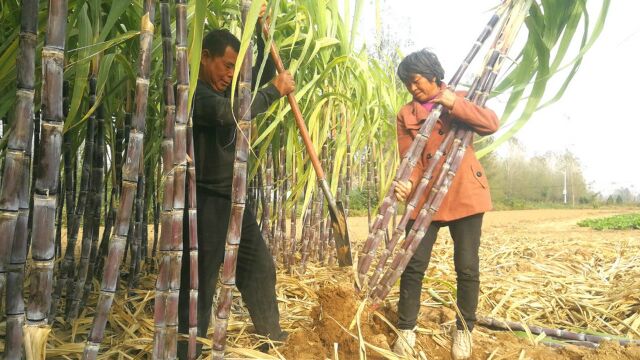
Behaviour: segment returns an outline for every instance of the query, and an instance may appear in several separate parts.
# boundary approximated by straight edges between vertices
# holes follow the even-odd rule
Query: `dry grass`
[[[479,314],[519,322],[583,332],[606,333],[640,340],[640,245],[640,233],[636,231],[595,231],[575,225],[576,221],[588,217],[608,215],[608,211],[586,210],[567,211],[559,210],[542,210],[538,211],[498,212],[487,214],[481,249],[481,291]],[[146,359],[152,347],[154,276],[148,275],[141,278],[140,287],[146,290],[121,291],[113,307],[106,336],[101,349],[101,359]],[[446,229],[442,229],[425,282],[419,330],[421,347],[417,348],[430,358],[439,358],[438,348],[447,349],[450,339],[441,325],[451,321],[452,314],[448,307],[455,296],[455,273],[453,269],[451,240]],[[322,286],[352,284],[351,269],[326,268],[311,263],[304,276],[290,275],[279,269],[277,289],[283,328],[291,332],[312,326],[311,310],[318,302],[318,291]],[[84,339],[91,325],[92,314],[97,294],[94,293],[84,314],[73,326],[59,322],[50,333],[47,358],[71,359],[80,358]],[[266,340],[253,334],[247,312],[236,294],[229,326],[228,355],[239,358],[284,358],[280,352],[272,351],[268,356],[254,349]],[[486,329],[477,328],[478,358],[506,359],[515,352],[515,358],[521,357],[521,351],[532,351],[529,347],[542,337],[531,336],[526,343],[513,337],[511,341]],[[363,240],[366,236],[366,218],[351,218],[351,239]],[[390,308],[396,308],[397,287],[386,300]],[[0,336],[4,334],[6,323],[0,324]],[[323,357],[335,359],[334,353],[328,352]],[[358,329],[348,329],[358,336]],[[207,348],[209,340],[201,339]],[[5,345],[0,337],[0,349]],[[383,358],[395,358],[390,353]]]

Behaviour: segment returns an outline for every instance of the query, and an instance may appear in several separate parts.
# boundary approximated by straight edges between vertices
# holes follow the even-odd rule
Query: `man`
[[[198,310],[198,336],[205,338],[210,321],[212,304],[220,266],[223,262],[226,236],[231,206],[230,197],[231,193],[236,135],[236,120],[233,115],[230,99],[230,88],[240,45],[239,40],[227,30],[219,29],[209,32],[204,38],[198,82],[194,96],[193,129],[196,172],[198,239],[199,252],[198,259],[199,287]],[[248,309],[257,334],[266,336],[275,341],[283,341],[287,334],[281,330],[275,291],[276,274],[272,258],[263,239],[254,214],[247,206],[244,213],[236,272],[237,286]],[[294,80],[290,73],[286,72],[276,76],[269,84],[258,91],[251,106],[251,116],[265,112],[273,102],[295,90]],[[189,270],[188,251],[183,253],[180,297],[179,302],[179,333],[188,333]],[[258,35],[258,57],[254,71],[255,80],[264,54],[264,43]],[[269,80],[275,73],[273,63],[268,61],[263,72],[262,79]],[[186,358],[187,342],[179,341],[178,358]],[[198,355],[202,346],[198,346]]]

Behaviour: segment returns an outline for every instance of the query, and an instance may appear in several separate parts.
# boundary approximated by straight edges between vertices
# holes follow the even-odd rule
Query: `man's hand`
[[[452,92],[452,91],[448,89],[444,89],[439,95],[437,95],[433,102],[442,104],[444,106],[448,109],[450,110],[452,109],[457,98],[456,94]]]
[[[293,77],[289,71],[284,72],[279,74],[274,78],[273,83],[278,90],[281,96],[287,95],[295,91],[295,82]]]
[[[394,189],[395,197],[396,195],[397,200],[401,201],[405,201],[411,192],[412,188],[412,184],[411,181],[407,180],[403,182],[397,182]]]

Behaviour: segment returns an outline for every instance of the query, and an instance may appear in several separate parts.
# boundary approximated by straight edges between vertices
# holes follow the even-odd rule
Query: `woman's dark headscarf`
[[[436,83],[439,86],[444,76],[444,71],[436,55],[432,52],[426,49],[425,49],[412,53],[405,57],[398,66],[397,70],[397,74],[403,83],[406,83],[412,80],[411,77],[416,74],[424,77],[431,81],[435,78]]]

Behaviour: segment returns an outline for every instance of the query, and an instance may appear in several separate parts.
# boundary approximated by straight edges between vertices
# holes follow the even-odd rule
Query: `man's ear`
[[[203,49],[201,52],[201,63],[205,61],[203,60],[209,59],[211,57],[210,53],[208,49]]]

